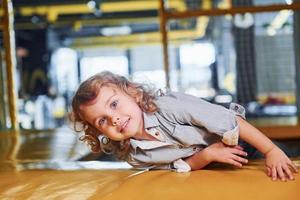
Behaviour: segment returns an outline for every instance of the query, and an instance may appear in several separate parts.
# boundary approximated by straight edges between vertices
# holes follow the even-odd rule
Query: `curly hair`
[[[129,149],[129,139],[122,141],[114,141],[110,140],[104,136],[101,132],[86,121],[82,116],[82,111],[80,108],[81,105],[86,105],[93,101],[98,95],[102,86],[114,85],[116,86],[130,96],[136,99],[140,99],[137,103],[143,112],[150,113],[157,111],[157,107],[154,102],[156,96],[156,92],[148,87],[144,85],[132,82],[122,76],[117,75],[107,71],[104,71],[93,76],[88,79],[82,83],[80,85],[73,97],[71,105],[72,109],[69,114],[70,121],[73,122],[73,129],[77,132],[84,132],[84,135],[78,139],[85,142],[90,146],[92,152],[96,153],[101,151],[107,154],[113,153],[118,159],[122,160],[126,160],[128,155]]]

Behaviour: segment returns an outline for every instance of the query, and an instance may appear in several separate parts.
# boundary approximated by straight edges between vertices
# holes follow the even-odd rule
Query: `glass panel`
[[[282,102],[295,104],[295,98],[294,94],[295,90],[295,61],[293,43],[293,16],[291,11],[280,11],[282,12],[255,14],[256,22],[256,35],[255,39],[256,51],[256,61],[258,81],[258,91],[259,99],[262,99],[266,96],[273,96],[278,99],[278,103]]]
[[[169,35],[170,47],[169,51],[172,55],[172,47],[179,49],[177,66],[171,70],[171,89],[179,90],[209,99],[214,102],[223,104],[232,100],[245,105],[248,110],[248,116],[295,116],[297,110],[295,104],[295,58],[293,38],[293,11],[284,10],[279,12],[273,12],[219,17],[202,17],[179,20],[172,20],[169,24],[170,30]],[[186,36],[179,39],[172,36],[176,32]],[[253,99],[251,96],[248,92],[253,92]],[[169,59],[174,59],[171,55]]]
[[[159,88],[164,89],[166,85],[165,75],[164,71],[163,62],[163,53],[162,48],[160,44],[154,44],[152,45],[142,45],[134,47],[130,49],[130,55],[132,71],[132,79],[137,82],[150,85],[155,88]]]
[[[180,75],[181,80],[176,82],[182,84],[178,86],[184,92],[195,95],[195,96],[210,97],[215,95],[211,93],[211,70],[210,66],[215,62],[215,49],[213,44],[207,42],[199,43],[190,44],[184,44],[180,46],[180,53],[179,55],[180,59],[181,73],[181,77]]]

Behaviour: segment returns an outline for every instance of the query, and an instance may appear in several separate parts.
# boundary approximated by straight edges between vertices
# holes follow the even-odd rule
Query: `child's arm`
[[[186,159],[184,160],[188,163],[192,170],[197,170],[202,168],[212,162],[217,162],[230,164],[238,167],[242,167],[242,164],[245,164],[249,161],[241,156],[247,156],[247,153],[239,146],[231,147],[227,146],[221,142],[219,142],[211,145],[207,147],[201,151]]]
[[[272,177],[273,181],[279,178],[284,181],[288,178],[292,181],[294,179],[293,172],[298,172],[297,168],[291,160],[286,156],[284,152],[277,147],[274,143],[257,129],[246,121],[239,117],[237,117],[239,128],[239,135],[241,139],[247,142],[253,146],[259,151],[265,155],[266,159],[265,163],[267,168],[267,172],[268,176]]]

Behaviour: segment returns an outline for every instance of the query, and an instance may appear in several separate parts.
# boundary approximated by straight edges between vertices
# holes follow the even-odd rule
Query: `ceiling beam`
[[[144,33],[136,34],[121,36],[101,37],[101,36],[90,37],[78,38],[74,39],[72,44],[71,45],[72,48],[80,48],[106,46],[120,46],[125,43],[128,44],[132,43],[135,44],[146,44],[150,43],[161,44],[161,34],[158,32],[154,32],[150,33]],[[168,34],[169,41],[172,42],[178,40],[190,41],[199,38],[199,33],[195,30],[182,30],[178,31],[170,31]]]
[[[50,22],[55,22],[59,15],[74,14],[86,14],[95,12],[86,5],[88,4],[78,4],[64,5],[58,4],[60,5],[30,6],[22,6],[18,7],[18,13],[22,16],[29,16],[38,15],[47,16],[47,20]],[[144,0],[138,1],[124,1],[118,2],[114,1],[106,2],[101,3],[100,8],[102,13],[122,12],[127,11],[132,11],[132,12],[136,11],[157,10],[159,9],[159,5],[158,1]],[[169,8],[174,9],[178,11],[183,11],[186,9],[185,2],[181,0],[173,0],[169,2]],[[3,16],[3,11],[4,10],[0,9],[0,16]]]
[[[245,7],[234,7],[223,9],[204,9],[192,10],[184,12],[180,11],[170,11],[166,13],[166,17],[169,19],[181,19],[194,17],[203,16],[220,16],[229,14],[231,15],[247,13],[248,13],[271,12],[283,10],[300,10],[300,3],[291,3],[293,4],[288,4],[268,5],[257,6]]]

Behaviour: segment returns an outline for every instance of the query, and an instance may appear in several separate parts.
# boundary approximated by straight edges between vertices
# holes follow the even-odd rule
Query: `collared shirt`
[[[163,96],[157,97],[155,102],[158,107],[158,111],[152,114],[144,113],[144,125],[146,132],[157,139],[152,141],[146,140],[142,140],[130,139],[131,149],[129,154],[128,163],[138,168],[173,169],[179,172],[190,171],[190,167],[183,159],[188,157],[200,151],[204,148],[216,142],[221,141],[229,145],[237,145],[238,141],[239,128],[236,119],[237,114],[245,119],[245,109],[238,104],[232,103],[228,109],[218,105],[212,104],[202,99],[187,94],[171,92]]]

